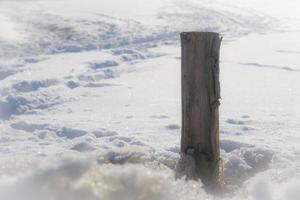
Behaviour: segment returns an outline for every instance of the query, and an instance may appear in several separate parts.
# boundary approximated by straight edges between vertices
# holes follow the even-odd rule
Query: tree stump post
[[[181,32],[182,58],[182,124],[181,151],[183,154],[192,156],[195,160],[196,172],[196,179],[200,178],[206,187],[215,187],[220,186],[220,168],[221,162],[219,144],[219,113],[218,108],[220,104],[219,59],[220,46],[222,38],[217,33],[209,32]]]

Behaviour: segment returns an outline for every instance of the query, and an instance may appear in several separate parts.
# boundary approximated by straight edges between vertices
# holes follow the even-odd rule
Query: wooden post
[[[185,32],[181,34],[182,56],[182,125],[181,148],[181,152],[186,155],[190,155],[194,158],[196,167],[196,179],[201,178],[202,182],[207,186],[211,186],[215,187],[220,185],[220,165],[219,134],[219,113],[218,108],[220,104],[219,61],[219,56],[220,46],[222,38],[217,33],[209,32]]]

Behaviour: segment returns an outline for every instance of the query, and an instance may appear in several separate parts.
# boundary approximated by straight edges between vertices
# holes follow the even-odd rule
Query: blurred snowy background
[[[0,167],[0,200],[118,200],[219,199],[298,200],[300,196],[300,60],[300,26],[299,1],[291,0],[139,0],[0,0]],[[224,38],[221,49],[221,77],[222,97],[220,127],[221,149],[225,170],[226,194],[221,197],[214,197],[204,191],[200,182],[174,178],[174,169],[179,158],[181,118],[180,89],[180,54],[179,33],[183,31],[213,31],[221,33]]]

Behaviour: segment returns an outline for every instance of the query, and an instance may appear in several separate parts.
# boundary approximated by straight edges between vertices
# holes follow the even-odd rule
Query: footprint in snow
[[[232,119],[227,119],[225,122],[229,124],[239,125],[243,125],[246,123],[244,121]]]
[[[242,115],[241,118],[248,119],[251,117],[248,115]]]
[[[72,139],[83,136],[87,134],[87,131],[82,130],[78,129],[76,129],[64,127],[65,128],[63,128],[59,131],[57,132],[57,136],[62,137],[66,137],[68,139]]]
[[[106,61],[93,62],[89,63],[89,67],[92,69],[96,70],[97,69],[101,69],[111,67],[116,67],[120,65],[115,61],[113,60],[104,60]]]
[[[97,88],[106,87],[110,87],[119,86],[117,84],[113,84],[103,83],[90,83],[86,84],[82,87]]]
[[[152,116],[151,117],[151,118],[158,119],[165,119],[170,118],[166,115],[154,115]]]
[[[7,69],[0,69],[0,81],[5,79],[10,76],[16,73],[16,71]]]
[[[102,128],[98,129],[92,132],[92,134],[94,134],[96,138],[100,138],[105,137],[115,136],[119,134],[118,133],[114,131],[107,130]]]
[[[9,126],[12,126],[10,127],[17,130],[21,130],[27,132],[35,132],[37,130],[49,130],[51,126],[48,124],[36,124],[26,123],[22,121],[21,122],[13,123]]]
[[[147,146],[142,142],[140,141],[135,138],[131,137],[117,136],[113,136],[115,137],[110,137],[108,140],[114,145],[118,147],[133,146],[131,145],[138,146]]]
[[[221,140],[220,144],[220,148],[226,152],[231,152],[237,149],[240,149],[244,147],[254,147],[254,145],[250,145],[248,144],[235,141],[229,140]]]
[[[27,81],[23,81],[16,83],[12,86],[16,91],[21,92],[30,92],[39,90],[40,88],[44,88],[52,86],[56,84],[57,82],[57,81],[53,79],[49,79],[47,80],[37,80]]]
[[[257,130],[255,128],[248,126],[243,126],[242,129],[244,131],[250,131]]]
[[[70,88],[70,89],[74,89],[80,86],[81,85],[77,82],[72,80],[70,82],[69,80],[66,84],[66,86]]]
[[[90,151],[95,150],[95,147],[94,147],[89,144],[85,142],[80,142],[82,143],[75,144],[72,148],[71,146],[71,150],[77,151],[80,152],[86,152]]]
[[[180,129],[180,126],[177,124],[170,124],[166,126],[166,129],[171,130],[176,130]]]

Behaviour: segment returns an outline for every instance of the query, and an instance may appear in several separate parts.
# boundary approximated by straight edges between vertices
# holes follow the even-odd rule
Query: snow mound
[[[271,163],[272,159],[274,155],[274,152],[268,149],[255,147],[244,147],[234,151],[224,156],[224,167],[225,183],[232,185],[238,185],[242,183],[256,174],[263,171],[267,169]]]
[[[121,166],[108,164],[101,166],[89,161],[83,160],[78,161],[70,160],[66,160],[63,164],[45,167],[36,171],[30,173],[21,177],[16,181],[11,181],[11,186],[1,187],[0,192],[1,196],[7,200],[38,200],[42,199],[47,200],[53,199],[58,200],[64,200],[68,199],[77,200],[87,199],[92,200],[117,200],[121,199],[126,200],[138,199],[143,200],[159,200],[184,199],[191,200],[196,198],[199,199],[205,199],[209,197],[201,188],[201,183],[193,181],[186,182],[183,180],[174,181],[173,173],[169,170],[165,169],[161,171],[156,170],[155,166],[146,167],[139,165],[125,165]],[[4,181],[3,178],[0,183]]]

